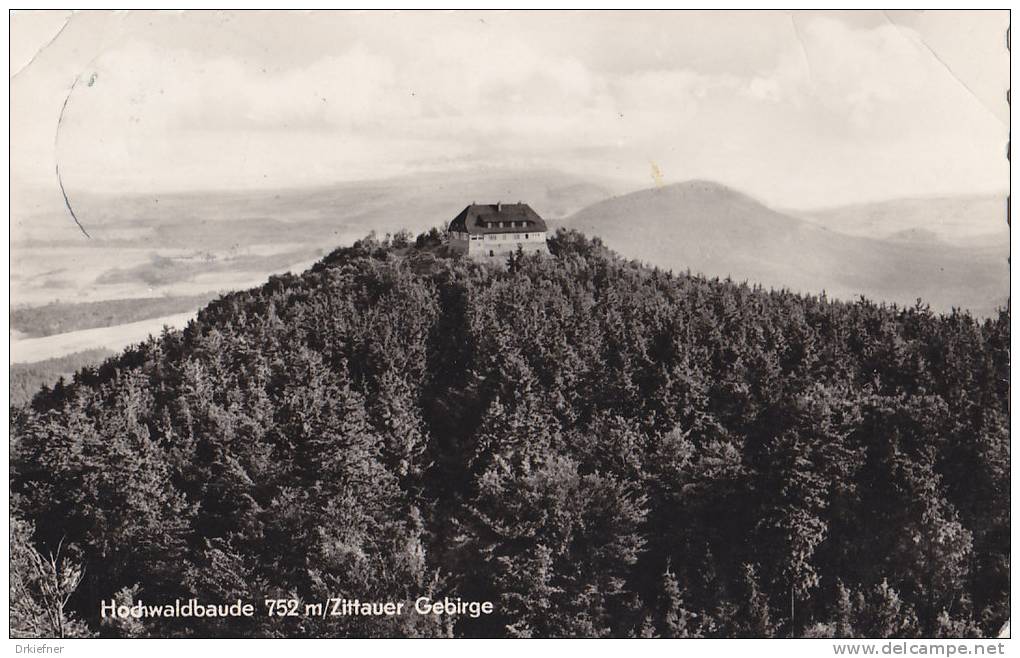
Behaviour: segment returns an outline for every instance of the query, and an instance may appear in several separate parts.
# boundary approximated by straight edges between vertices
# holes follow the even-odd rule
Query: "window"
[[[529,237],[529,234],[525,234],[525,240],[531,239]]]
[[[493,250],[490,250],[489,252],[489,256],[492,257],[494,256],[494,254]]]

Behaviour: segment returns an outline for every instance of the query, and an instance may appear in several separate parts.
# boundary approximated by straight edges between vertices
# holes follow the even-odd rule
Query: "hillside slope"
[[[1009,315],[978,323],[972,316],[831,301],[647,269],[619,258],[578,234],[559,232],[549,243],[554,257],[514,259],[503,269],[449,257],[427,235],[411,247],[366,241],[335,251],[304,274],[273,277],[261,287],[224,296],[205,307],[188,327],[142,343],[13,410],[11,424],[12,580],[23,585],[12,603],[12,633],[40,627],[35,553],[62,551],[66,569],[84,567],[84,581],[54,618],[79,634],[223,637],[365,637],[394,636],[525,637],[972,636],[997,632],[1009,611]],[[155,603],[194,598],[206,604],[250,602],[259,610],[254,617],[150,619],[124,624],[99,620],[100,600]],[[325,601],[329,597],[404,604],[406,615],[271,615],[265,600]],[[419,598],[453,604],[456,614],[412,613]]]
[[[773,210],[751,198],[725,186],[707,181],[694,181],[617,196],[588,207],[567,218],[565,225],[602,238],[609,246],[624,255],[675,270],[683,270],[812,293],[823,291],[832,296],[850,300],[864,294],[867,298],[911,305],[919,298],[941,312],[958,306],[988,317],[1009,298],[1008,245],[966,248],[934,243],[909,243],[893,240],[878,240],[842,234]]]

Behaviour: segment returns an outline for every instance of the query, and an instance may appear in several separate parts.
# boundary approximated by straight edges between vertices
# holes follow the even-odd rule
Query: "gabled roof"
[[[465,232],[471,234],[516,233],[525,232],[543,232],[548,230],[544,221],[529,205],[522,203],[510,204],[499,203],[495,204],[473,204],[468,206],[452,220],[449,226],[449,231]]]

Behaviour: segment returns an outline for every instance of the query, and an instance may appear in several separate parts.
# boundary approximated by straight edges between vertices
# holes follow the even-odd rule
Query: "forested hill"
[[[59,620],[71,634],[237,636],[945,636],[992,635],[1008,617],[1009,545],[1008,311],[980,323],[967,314],[834,301],[649,269],[609,254],[598,241],[562,231],[549,242],[554,258],[523,257],[499,269],[445,256],[428,234],[412,245],[365,240],[334,252],[309,271],[215,300],[183,331],[167,332],[37,397],[12,415],[13,560],[12,633],[47,633],[48,596],[37,554],[57,556],[59,589],[74,590]],[[492,615],[269,617],[265,599],[300,599],[302,605],[334,597],[411,605],[420,597],[494,603]],[[194,598],[203,603],[253,602],[259,612],[252,618],[100,621],[100,601],[159,604]]]

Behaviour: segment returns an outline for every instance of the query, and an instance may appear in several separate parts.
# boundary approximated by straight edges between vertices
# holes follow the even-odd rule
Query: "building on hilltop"
[[[467,207],[451,221],[447,233],[450,247],[457,253],[462,253],[479,260],[504,262],[506,258],[520,247],[525,254],[550,254],[546,243],[547,227],[543,219],[525,203],[507,204],[472,204]]]

